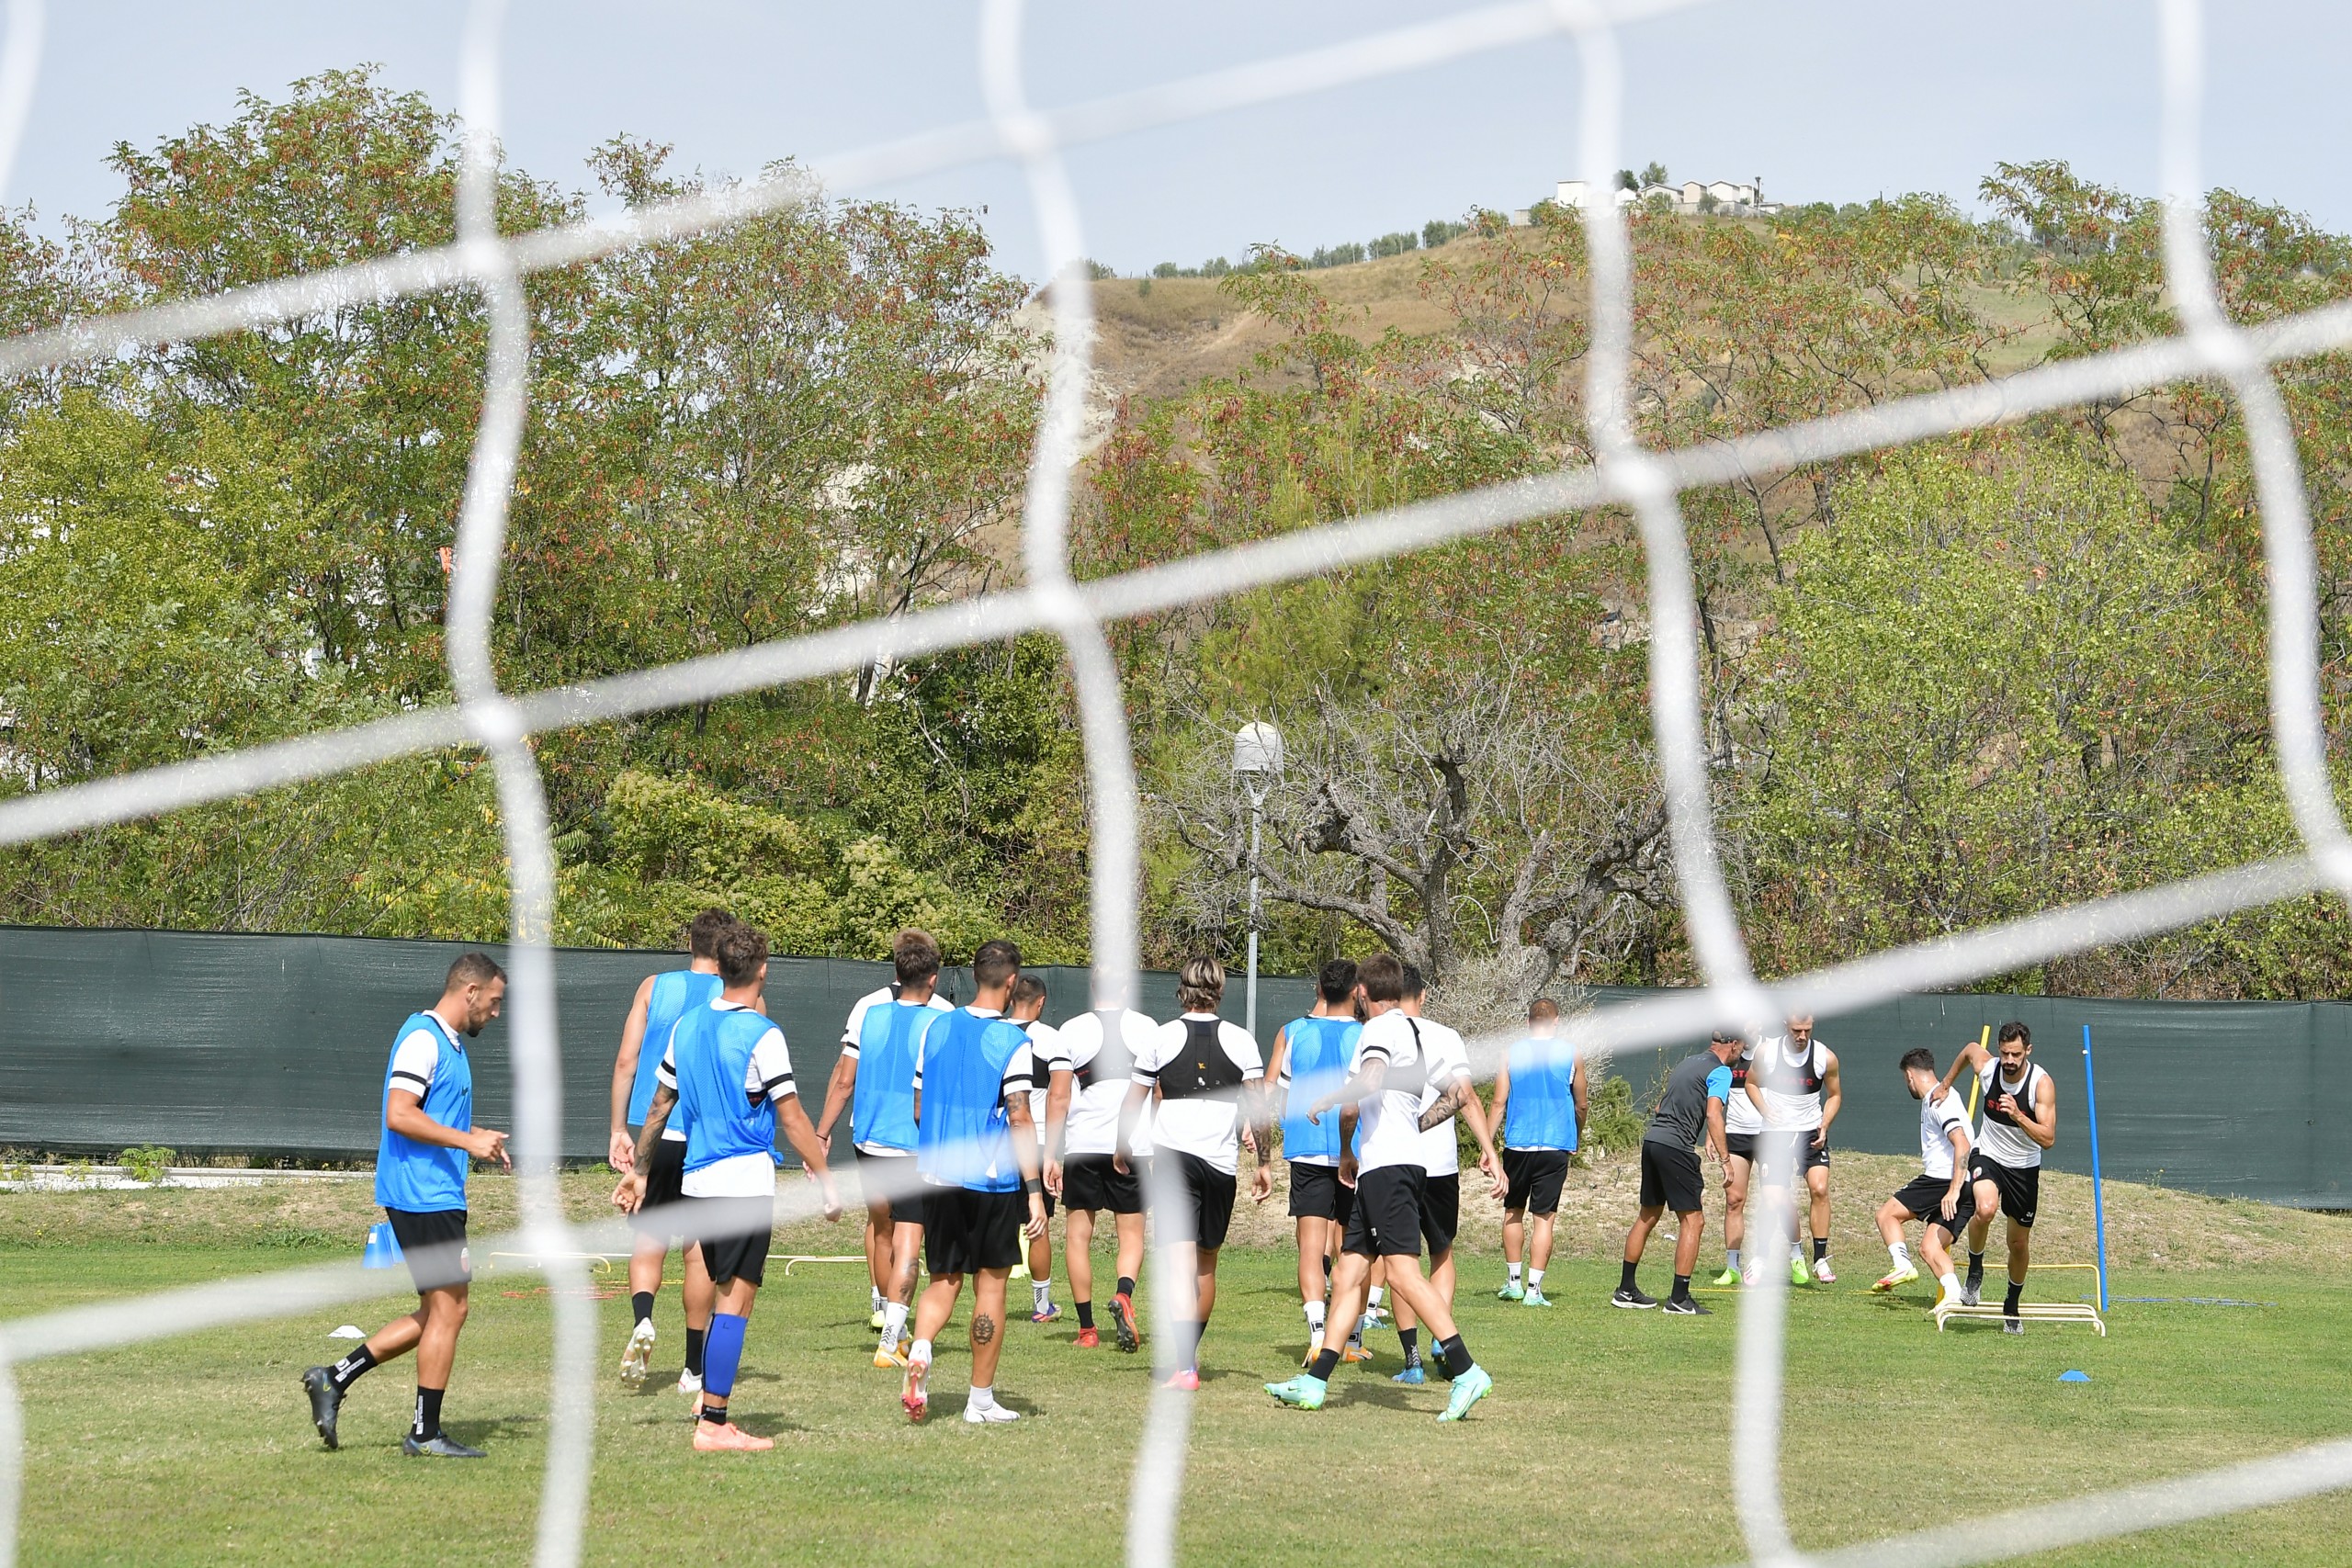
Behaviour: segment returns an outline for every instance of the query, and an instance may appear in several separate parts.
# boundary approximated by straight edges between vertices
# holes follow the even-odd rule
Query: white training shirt
[[[681,1191],[690,1197],[747,1197],[774,1196],[777,1167],[772,1154],[764,1152],[726,1157],[684,1176]],[[789,1055],[781,1030],[772,1026],[754,1045],[746,1070],[744,1087],[747,1097],[756,1098],[763,1093],[775,1104],[797,1094]],[[678,1089],[674,1058],[667,1043],[657,1070],[657,1081],[675,1093]],[[745,1004],[726,1001],[722,997],[709,1004],[715,1011],[744,1010]]]
[[[1763,1120],[1742,1087],[1735,1089],[1725,1101],[1725,1131],[1727,1134],[1755,1134],[1763,1132]],[[1753,1071],[1754,1047],[1750,1046],[1733,1064],[1736,1077],[1745,1070]]]
[[[1046,1135],[1046,1111],[1051,1072],[1071,1070],[1067,1048],[1061,1042],[1059,1032],[1039,1020],[1023,1026],[1030,1040],[1035,1077],[1030,1100],[1031,1114],[1038,1140],[1043,1144]]]
[[[2039,1082],[2048,1075],[2029,1060],[2023,1080],[2014,1084],[2004,1081],[1997,1056],[1980,1068],[1979,1121],[1975,1148],[1992,1161],[2010,1169],[2036,1168],[2041,1165],[2044,1150],[2016,1127],[1996,1119],[1992,1111],[1993,1099],[1999,1093],[2012,1094],[2025,1112],[2035,1115]]]
[[[1955,1150],[1950,1134],[1954,1127],[1966,1131],[1968,1118],[1957,1094],[1947,1093],[1939,1100],[1932,1093],[1922,1100],[1920,1123],[1921,1159],[1925,1176],[1948,1181],[1955,1172]]]
[[[1159,1151],[1192,1154],[1225,1175],[1237,1172],[1239,1110],[1238,1099],[1216,1094],[1158,1100],[1154,1131]],[[1157,1030],[1149,1045],[1137,1055],[1131,1079],[1138,1085],[1152,1086],[1160,1068],[1180,1061],[1187,1047],[1192,1021],[1216,1022],[1216,1043],[1247,1083],[1264,1080],[1263,1061],[1255,1039],[1240,1027],[1209,1013],[1185,1013]]]
[[[867,1012],[874,1008],[891,1004],[899,999],[894,987],[888,985],[860,998],[850,1011],[842,1039],[843,1055],[854,1059],[859,1054],[862,1032]],[[954,1011],[954,1006],[934,989],[926,1002],[922,1004],[941,1012]]]
[[[1429,1110],[1459,1076],[1469,1072],[1466,1043],[1457,1031],[1423,1017],[1411,1020],[1419,1035],[1427,1066],[1428,1081],[1415,1120]],[[1458,1174],[1460,1168],[1455,1117],[1449,1117],[1421,1133],[1423,1167],[1427,1175],[1437,1176]]]
[[[1393,1009],[1369,1021],[1360,1034],[1350,1068],[1351,1077],[1362,1072],[1368,1062],[1375,1057],[1387,1062],[1384,1090],[1364,1100],[1360,1106],[1355,1150],[1360,1171],[1420,1163],[1423,1145],[1418,1124],[1425,1080],[1423,1057],[1409,1020],[1402,1011]]]
[[[439,1064],[442,1041],[430,1027],[420,1026],[400,1041],[394,1052],[390,1071],[390,1086],[413,1092],[421,1101],[426,1094]]]
[[[1120,1017],[1120,1038],[1131,1063],[1127,1070],[1094,1075],[1091,1084],[1075,1083],[1066,1125],[1063,1156],[1114,1155],[1121,1108],[1132,1086],[1132,1062],[1145,1060],[1156,1046],[1159,1025],[1144,1013],[1128,1009]],[[1086,1011],[1072,1018],[1057,1030],[1058,1043],[1074,1075],[1083,1081],[1103,1045],[1100,1014]],[[1140,1157],[1153,1153],[1153,1108],[1148,1098],[1138,1111],[1131,1139],[1131,1153]]]
[[[1790,1055],[1788,1036],[1774,1036],[1763,1042],[1757,1051],[1747,1081],[1758,1087],[1764,1102],[1764,1124],[1778,1130],[1816,1130],[1824,1124],[1823,1092],[1800,1093],[1776,1089],[1763,1083],[1759,1076],[1770,1060],[1780,1071],[1798,1071],[1806,1066],[1807,1054]],[[1817,1037],[1810,1043],[1809,1053],[1816,1077],[1826,1069],[1826,1045]]]

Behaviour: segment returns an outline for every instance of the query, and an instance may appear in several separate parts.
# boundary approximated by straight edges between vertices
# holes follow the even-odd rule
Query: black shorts
[[[1076,1154],[1069,1156],[1064,1163],[1062,1204],[1069,1211],[1108,1211],[1115,1214],[1141,1213],[1143,1207],[1139,1179],[1133,1171],[1123,1175],[1114,1168],[1114,1156],[1108,1154]]]
[[[689,1211],[689,1233],[701,1251],[705,1270],[716,1285],[739,1278],[757,1286],[763,1283],[764,1265],[771,1248],[772,1228],[755,1224],[742,1229],[756,1205],[767,1201],[751,1197],[706,1198],[687,1199],[695,1207]]]
[[[1026,1196],[1017,1190],[1010,1192],[981,1191],[959,1187],[932,1187],[924,1195],[925,1249],[929,1270],[934,1275],[1011,1269],[1023,1260],[1028,1209]]]
[[[1998,1190],[2000,1213],[2020,1227],[2030,1229],[2037,1217],[2040,1167],[2011,1168],[1992,1160],[1981,1152],[1972,1152],[1969,1169],[1972,1180],[1990,1180]]]
[[[1762,1157],[1758,1178],[1765,1185],[1779,1185],[1791,1179],[1784,1171],[1788,1161],[1787,1134],[1756,1134]],[[1817,1147],[1813,1143],[1813,1130],[1802,1130],[1797,1134],[1796,1167],[1797,1179],[1803,1179],[1806,1172],[1816,1168],[1826,1169],[1830,1164],[1830,1151],[1826,1140]]]
[[[922,1225],[924,1190],[917,1174],[915,1158],[910,1155],[877,1155],[860,1149],[855,1151],[855,1163],[863,1186],[871,1192],[877,1186],[892,1194],[889,1201],[891,1224]]]
[[[1973,1182],[1962,1182],[1951,1220],[1942,1218],[1941,1203],[1950,1185],[1948,1179],[1923,1175],[1914,1178],[1894,1195],[1894,1201],[1917,1218],[1942,1229],[1955,1237],[1969,1224],[1974,1212]]]
[[[1758,1134],[1753,1133],[1740,1133],[1725,1132],[1726,1153],[1729,1156],[1754,1162],[1757,1155]]]
[[[1167,1174],[1174,1190],[1175,1212],[1168,1217],[1161,1235],[1168,1240],[1190,1240],[1202,1249],[1222,1248],[1227,1239],[1238,1188],[1236,1175],[1219,1171],[1201,1157],[1179,1150],[1159,1157],[1172,1162]]]
[[[1419,1203],[1421,1237],[1433,1264],[1452,1248],[1459,1225],[1460,1194],[1460,1175],[1458,1171],[1425,1175]]]
[[[1550,1216],[1557,1212],[1570,1159],[1568,1151],[1551,1149],[1517,1150],[1507,1147],[1500,1152],[1507,1188],[1505,1205],[1511,1212],[1529,1212],[1540,1216]]]
[[[1690,1150],[1644,1140],[1641,1149],[1639,1204],[1645,1208],[1662,1205],[1679,1214],[1702,1210],[1704,1190],[1699,1156]]]
[[[471,1278],[466,1210],[415,1212],[386,1208],[385,1213],[418,1292],[466,1285]]]
[[[1293,1217],[1329,1220],[1345,1226],[1354,1205],[1355,1191],[1339,1181],[1337,1167],[1290,1160],[1288,1164],[1289,1184],[1288,1213]]]
[[[1343,1239],[1343,1252],[1363,1257],[1418,1256],[1421,1243],[1420,1191],[1426,1176],[1419,1165],[1386,1166],[1361,1173]]]
[[[685,1227],[682,1212],[674,1212],[663,1219],[648,1218],[654,1210],[676,1206],[683,1198],[682,1186],[687,1144],[683,1139],[659,1138],[645,1167],[645,1189],[639,1209],[630,1215],[631,1225],[640,1234],[665,1239],[684,1235]]]

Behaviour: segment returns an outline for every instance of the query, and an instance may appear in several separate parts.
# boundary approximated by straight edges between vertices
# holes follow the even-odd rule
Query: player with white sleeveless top
[[[1948,1092],[1940,1093],[1931,1053],[1923,1047],[1908,1050],[1899,1061],[1908,1092],[1921,1102],[1920,1136],[1922,1172],[1885,1201],[1876,1219],[1891,1257],[1891,1270],[1872,1286],[1873,1292],[1887,1292],[1919,1278],[1903,1238],[1903,1224],[1911,1218],[1923,1222],[1922,1251],[1940,1286],[1938,1304],[1959,1298],[1962,1288],[1952,1268],[1949,1247],[1967,1228],[1975,1210],[1967,1168],[1973,1146],[1965,1115]]]
[[[1724,1105],[1726,1155],[1725,1164],[1724,1269],[1713,1282],[1719,1288],[1742,1283],[1741,1255],[1745,1241],[1746,1205],[1757,1155],[1758,1136],[1764,1129],[1760,1111],[1746,1091],[1747,1079],[1754,1065],[1754,1047],[1750,1044],[1731,1063],[1732,1081],[1730,1096]]]
[[[1791,1281],[1833,1283],[1837,1277],[1830,1262],[1829,1130],[1843,1103],[1837,1055],[1813,1035],[1814,1019],[1808,1014],[1795,1014],[1787,1019],[1788,1033],[1758,1043],[1746,1082],[1747,1096],[1762,1121],[1758,1150],[1764,1183],[1776,1189],[1792,1184],[1787,1134],[1797,1134],[1792,1161],[1808,1192],[1813,1256],[1809,1272],[1801,1242],[1791,1235]]]
[[[1963,1069],[1975,1072],[1979,1080],[1979,1123],[1969,1168],[1976,1211],[1969,1228],[1969,1269],[1962,1294],[1962,1304],[1979,1304],[1985,1241],[1996,1207],[2007,1220],[2007,1277],[2004,1327],[2010,1334],[2024,1332],[2017,1312],[2030,1263],[2030,1233],[2038,1213],[2039,1180],[2044,1152],[2054,1145],[2056,1122],[2054,1082],[2031,1059],[2030,1031],[2023,1021],[2011,1021],[1999,1025],[1995,1053],[1973,1043],[1965,1045],[1936,1091],[1942,1096]]]

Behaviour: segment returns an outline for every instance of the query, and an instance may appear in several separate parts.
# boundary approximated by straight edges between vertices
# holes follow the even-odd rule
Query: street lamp
[[[1260,899],[1259,861],[1261,824],[1263,802],[1283,770],[1284,758],[1283,739],[1272,723],[1254,722],[1242,727],[1236,734],[1230,767],[1250,798],[1250,868],[1245,1015],[1245,1030],[1256,1038]]]

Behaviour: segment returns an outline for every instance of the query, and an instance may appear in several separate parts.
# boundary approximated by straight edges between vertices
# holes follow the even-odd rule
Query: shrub
[[[167,1180],[169,1168],[177,1159],[176,1150],[158,1145],[140,1145],[122,1150],[118,1161],[133,1179],[151,1185],[162,1185]]]

